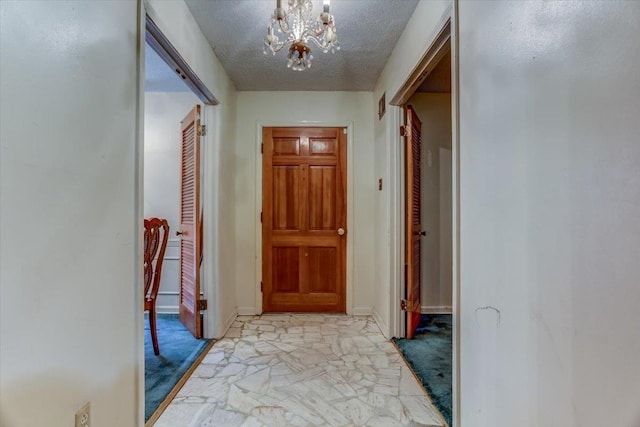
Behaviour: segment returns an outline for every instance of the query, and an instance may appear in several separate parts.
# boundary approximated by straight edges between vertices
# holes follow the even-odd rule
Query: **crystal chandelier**
[[[333,53],[339,49],[334,18],[329,12],[330,0],[324,0],[323,11],[315,20],[312,16],[312,0],[288,0],[288,9],[282,8],[282,0],[277,0],[277,6],[272,16],[272,20],[267,30],[267,35],[264,40],[264,53],[271,51],[274,56],[279,51],[289,42],[287,66],[297,71],[303,71],[311,66],[314,58],[308,45],[312,42],[326,53],[330,51]],[[281,41],[276,32],[284,34],[285,39]]]

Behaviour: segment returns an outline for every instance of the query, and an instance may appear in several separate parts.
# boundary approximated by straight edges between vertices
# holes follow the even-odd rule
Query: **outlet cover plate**
[[[75,415],[75,427],[91,427],[90,410],[90,402],[87,402]]]

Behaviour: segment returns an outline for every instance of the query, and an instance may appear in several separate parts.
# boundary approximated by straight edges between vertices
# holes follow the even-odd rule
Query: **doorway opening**
[[[454,403],[454,268],[454,199],[456,178],[455,155],[453,151],[454,123],[452,96],[453,88],[451,26],[451,17],[449,14],[422,60],[391,103],[402,107],[402,147],[403,161],[400,166],[403,171],[402,191],[404,202],[401,209],[404,226],[401,235],[405,274],[404,288],[400,289],[403,309],[399,338],[394,340],[449,425],[453,425]]]
[[[212,291],[204,279],[205,259],[210,256],[204,244],[204,231],[206,226],[205,191],[211,185],[204,180],[207,121],[206,109],[217,102],[148,15],[146,22],[144,101],[144,175],[143,182],[145,230],[144,249],[145,317],[144,321],[145,409],[145,426],[152,426],[213,344],[205,330],[206,318],[215,314],[208,310],[207,297]]]
[[[406,291],[418,290],[414,301],[420,301],[411,309],[422,314],[452,314],[452,308],[452,166],[451,58],[449,50],[405,104],[405,120],[408,134],[406,138],[408,144],[413,142],[413,150],[407,152],[405,164],[406,178],[405,185],[407,197],[412,197],[406,202],[407,226],[406,242],[413,241],[406,246],[407,263],[413,274],[409,283],[418,283],[418,287]],[[407,319],[406,334],[410,339],[414,335],[416,324]]]

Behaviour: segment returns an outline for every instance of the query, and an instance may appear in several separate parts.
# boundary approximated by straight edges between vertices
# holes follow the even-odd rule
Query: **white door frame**
[[[405,188],[404,141],[399,132],[400,127],[405,121],[405,106],[418,87],[443,56],[447,49],[447,45],[451,44],[452,70],[457,67],[457,60],[454,45],[457,39],[454,34],[453,7],[446,10],[435,30],[430,43],[418,63],[406,78],[404,82],[390,102],[390,123],[388,129],[388,136],[391,146],[389,159],[391,184],[390,189],[390,246],[391,262],[390,269],[391,295],[395,296],[390,303],[390,334],[397,337],[405,336],[405,316],[400,307],[399,301],[404,298],[405,230],[405,197],[404,192]],[[452,117],[456,116],[457,104],[457,91],[452,77]],[[452,156],[455,155],[455,144],[457,137],[457,132],[453,129]],[[455,186],[456,182],[455,178],[451,185]],[[456,195],[454,187],[452,197]],[[457,122],[452,121],[452,128]],[[455,174],[455,167],[451,173]],[[455,269],[455,255],[453,268]]]
[[[204,167],[203,174],[206,191],[200,191],[203,196],[202,204],[203,212],[203,261],[202,266],[204,283],[201,284],[201,290],[208,302],[208,310],[203,311],[203,338],[216,338],[222,333],[219,329],[222,324],[219,307],[219,273],[218,264],[219,250],[217,229],[219,216],[214,206],[219,194],[219,178],[217,174],[219,158],[212,131],[215,124],[215,113],[214,109],[218,102],[203,82],[184,60],[177,48],[161,29],[161,22],[150,3],[144,2],[141,13],[140,47],[141,62],[144,63],[144,52],[147,47],[145,42],[147,31],[147,16],[152,20],[165,44],[170,45],[171,52],[165,51],[158,54],[165,60],[174,60],[180,62],[180,66],[186,77],[185,81],[195,95],[202,100],[202,120],[209,130],[203,137],[203,147]],[[142,80],[141,87],[142,94],[141,123],[144,123],[144,66],[142,66],[140,79]],[[144,147],[144,141],[139,150],[143,159]],[[143,188],[139,188],[140,194],[143,199]],[[143,187],[143,182],[139,182],[139,186]],[[142,124],[142,133],[144,128]]]
[[[415,89],[417,80],[427,76],[417,71],[424,71],[429,62],[437,58],[430,50],[436,45],[443,29],[450,23],[451,66],[452,70],[451,78],[452,88],[451,96],[452,132],[452,241],[453,331],[452,396],[453,400],[452,417],[453,425],[460,427],[460,158],[459,113],[460,94],[459,89],[459,55],[458,0],[453,0],[452,5],[443,15],[432,36],[430,45],[425,50],[419,63],[406,78],[404,83],[392,99],[391,116],[389,130],[389,140],[391,145],[389,162],[391,183],[390,190],[390,278],[391,288],[390,315],[390,334],[399,338],[405,334],[405,317],[399,304],[404,292],[404,265],[405,261],[404,246],[405,241],[404,224],[404,158],[403,141],[398,131],[399,127],[404,121],[404,111],[402,106]]]
[[[405,180],[404,175],[404,157],[403,140],[398,131],[404,120],[404,111],[402,107],[392,106],[390,110],[390,123],[388,131],[388,138],[391,146],[389,159],[390,189],[389,217],[390,223],[390,270],[391,298],[389,302],[390,306],[389,310],[390,316],[389,332],[391,336],[400,337],[404,334],[406,320],[403,312],[400,308],[400,302],[404,297],[404,275],[405,253],[404,246],[405,242],[404,231],[405,224],[404,203]]]
[[[145,45],[145,7],[143,1],[138,0],[138,26],[137,85],[138,89],[136,110],[137,118],[135,157],[136,157],[135,190],[135,208],[134,229],[138,236],[142,236],[144,228],[143,224],[144,216],[144,109],[145,57],[144,53]],[[145,382],[144,315],[144,273],[143,268],[144,250],[142,239],[137,239],[137,253],[138,259],[135,263],[136,279],[134,285],[134,295],[136,323],[136,347],[137,359],[136,368],[137,426],[143,426],[145,415]]]
[[[218,236],[218,212],[214,206],[219,194],[219,178],[217,174],[219,158],[211,130],[215,122],[215,99],[193,71],[191,70],[190,78],[196,78],[198,84],[214,103],[207,105],[203,101],[202,118],[210,131],[203,137],[204,181],[207,186],[211,186],[210,190],[204,191],[203,204],[203,219],[208,219],[203,229],[203,270],[204,284],[201,288],[208,302],[209,310],[204,311],[203,334],[204,338],[214,338],[222,334],[219,329],[222,325],[219,307],[219,278],[218,259],[219,255]],[[145,108],[144,104],[145,58],[147,27],[146,19],[148,15],[157,25],[161,25],[152,5],[145,1],[138,0],[138,12],[139,16],[137,72],[138,88],[136,164],[137,169],[135,185],[136,193],[135,202],[136,206],[135,229],[138,233],[142,233],[142,224],[144,217],[144,118]],[[144,426],[145,389],[144,384],[144,317],[142,308],[144,299],[143,290],[142,263],[138,262],[134,301],[139,309],[136,316],[138,326],[136,335],[137,343],[137,390],[138,426]],[[141,242],[138,250],[140,262],[143,258]],[[194,91],[193,86],[189,85],[197,96],[202,97]]]
[[[256,314],[262,314],[263,297],[261,288],[262,274],[262,224],[260,218],[262,207],[262,189],[263,179],[262,156],[261,152],[263,127],[338,127],[347,128],[347,217],[346,272],[346,314],[364,314],[362,313],[354,313],[353,307],[354,299],[353,265],[354,257],[353,233],[354,227],[354,179],[353,168],[354,164],[353,145],[353,122],[309,121],[286,122],[278,121],[257,121],[256,126],[255,150],[256,154],[255,175],[255,240],[255,257],[256,261],[255,268],[255,308]]]

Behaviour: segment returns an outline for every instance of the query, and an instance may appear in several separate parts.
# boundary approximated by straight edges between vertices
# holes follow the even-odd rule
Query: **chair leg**
[[[157,336],[156,323],[156,316],[155,303],[149,311],[149,319],[151,336],[155,355],[159,355],[159,348]]]

